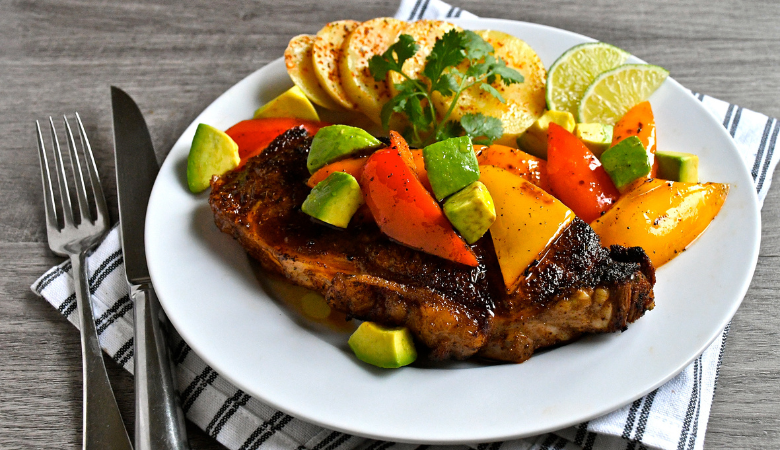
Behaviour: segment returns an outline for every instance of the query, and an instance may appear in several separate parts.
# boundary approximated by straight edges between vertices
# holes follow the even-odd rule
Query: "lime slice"
[[[668,77],[669,71],[655,65],[630,64],[624,65],[599,75],[587,89],[580,103],[578,110],[578,121],[584,123],[599,123],[613,125],[632,107],[648,98],[664,81]]]
[[[627,51],[605,43],[595,42],[574,46],[561,55],[553,64],[548,73],[546,88],[546,99],[548,111],[568,111],[576,117],[578,106],[586,90],[598,75],[623,64],[630,55]]]

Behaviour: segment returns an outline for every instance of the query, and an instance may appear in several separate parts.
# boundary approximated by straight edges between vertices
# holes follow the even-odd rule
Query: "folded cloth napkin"
[[[516,449],[530,450],[563,449],[631,449],[635,448],[680,449],[702,449],[722,353],[728,331],[728,327],[703,354],[677,376],[653,392],[614,412],[574,427],[534,437],[473,446],[479,450]],[[182,405],[187,418],[231,450],[243,450],[263,448],[304,450],[395,449],[413,449],[416,445],[377,441],[328,430],[299,420],[266,405],[233,386],[200,359],[175,331],[171,330],[171,346]],[[132,306],[125,278],[118,229],[114,228],[88,258],[89,284],[101,346],[109,356],[129,371],[133,372],[133,347]],[[766,196],[774,169],[780,158],[774,151],[778,136],[778,120],[701,94],[692,93],[720,120],[736,141],[743,158],[752,171],[760,201]],[[78,321],[70,261],[49,270],[31,286],[32,290],[43,297],[77,327]],[[476,17],[471,14],[437,0],[403,0],[396,16],[406,20],[447,17]]]

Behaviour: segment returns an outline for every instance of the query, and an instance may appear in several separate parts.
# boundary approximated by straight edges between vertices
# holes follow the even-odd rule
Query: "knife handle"
[[[152,287],[148,285],[139,287],[131,286],[131,294],[134,300],[135,354],[135,383],[136,405],[135,450],[189,450],[183,413],[180,407],[178,394],[174,384],[166,339],[159,321],[160,305]]]

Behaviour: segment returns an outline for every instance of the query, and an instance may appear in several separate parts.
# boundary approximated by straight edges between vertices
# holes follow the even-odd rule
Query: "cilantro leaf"
[[[503,97],[500,92],[491,85],[484,82],[480,84],[480,89],[489,93],[492,95],[502,103],[506,103],[506,101]]]
[[[503,127],[500,119],[491,116],[487,116],[481,113],[467,114],[462,117],[460,122],[467,135],[472,138],[472,142],[475,144],[489,145],[503,134]]]
[[[473,31],[467,30],[464,34],[464,46],[469,59],[472,61],[477,61],[489,55],[494,51],[493,47],[480,36]]]
[[[448,121],[438,132],[436,138],[439,141],[455,137],[458,137],[462,135],[464,131],[462,126],[460,122],[456,121]]]
[[[377,81],[384,81],[388,72],[395,69],[394,62],[389,61],[385,59],[379,55],[375,55],[369,59],[369,70],[373,77]]]
[[[404,113],[406,109],[406,105],[410,97],[419,94],[416,83],[414,81],[406,79],[402,83],[394,84],[399,93],[383,105],[380,115],[381,123],[384,130],[389,130],[389,120],[394,112]]]
[[[401,34],[398,39],[388,50],[393,52],[397,56],[396,60],[399,66],[403,66],[404,62],[415,55],[419,49],[419,47],[412,36],[407,34]]]
[[[505,62],[499,58],[500,64],[495,64],[491,70],[495,75],[500,76],[503,84],[508,85],[524,82],[524,76],[518,71],[512,68],[506,66]]]
[[[466,76],[476,78],[482,77],[490,71],[492,65],[492,61],[485,61],[483,62],[472,62],[466,71]]]
[[[384,81],[388,72],[392,70],[401,73],[404,62],[415,55],[419,48],[412,36],[406,34],[402,34],[395,43],[388,48],[382,55],[375,55],[369,59],[369,70],[376,81]]]
[[[444,34],[441,39],[437,40],[427,58],[423,73],[431,82],[435,84],[444,72],[447,67],[454,67],[460,64],[466,57],[464,49],[464,34],[453,29]]]
[[[425,128],[424,126],[427,122],[426,118],[424,114],[419,95],[415,95],[413,96],[409,96],[403,109],[407,116],[409,120],[412,124],[417,124],[418,128]],[[421,127],[418,125],[424,125]]]
[[[453,75],[446,73],[440,76],[438,80],[431,82],[431,92],[437,91],[441,93],[443,97],[448,97],[458,90],[459,86]]]

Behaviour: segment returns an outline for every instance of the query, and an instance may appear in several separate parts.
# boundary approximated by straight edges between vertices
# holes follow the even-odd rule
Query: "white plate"
[[[206,123],[224,129],[249,117],[258,106],[291,86],[281,58],[251,74],[214,101],[182,134],[161,168],[149,205],[146,229],[146,249],[153,281],[165,311],[181,335],[208,364],[244,391],[296,417],[337,430],[380,439],[425,443],[458,443],[510,439],[555,430],[607,413],[653,390],[683,369],[712,342],[736,311],[748,287],[757,261],[760,237],[759,209],[751,177],[726,129],[684,88],[670,78],[651,98],[657,124],[659,148],[699,154],[701,180],[731,183],[731,191],[724,207],[704,235],[689,250],[659,270],[656,288],[656,308],[621,333],[588,337],[561,348],[539,354],[522,364],[480,365],[469,363],[381,371],[358,362],[345,345],[348,335],[329,333],[307,325],[266,293],[241,247],[229,236],[217,231],[205,194],[194,196],[187,191],[185,179],[186,158],[197,123]],[[547,67],[570,46],[593,40],[577,34],[535,24],[485,19],[455,21],[466,28],[502,30],[527,41],[538,53]]]

